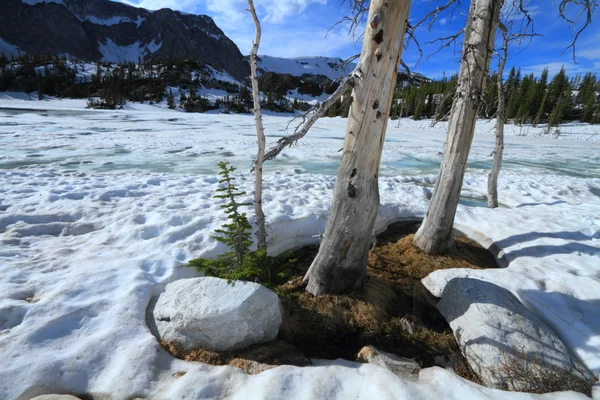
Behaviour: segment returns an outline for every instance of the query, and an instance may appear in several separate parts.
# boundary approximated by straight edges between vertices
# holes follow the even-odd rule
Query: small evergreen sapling
[[[251,226],[248,221],[245,213],[240,213],[238,208],[250,206],[252,203],[237,203],[237,198],[246,194],[246,192],[240,191],[233,182],[236,179],[230,175],[237,169],[229,166],[224,162],[220,162],[219,167],[221,171],[219,173],[223,178],[218,182],[226,186],[217,189],[218,194],[213,198],[229,200],[221,207],[228,216],[230,223],[222,225],[222,229],[216,229],[214,238],[232,248],[234,253],[228,253],[234,262],[234,266],[238,268],[243,266],[247,256],[250,252],[249,248],[252,243],[251,236]]]
[[[250,251],[250,247],[252,243],[251,234],[251,226],[245,214],[239,211],[240,207],[246,207],[252,205],[248,203],[239,203],[237,199],[247,193],[238,189],[233,182],[235,178],[231,175],[236,169],[221,161],[219,166],[222,179],[218,182],[223,185],[218,189],[214,198],[228,200],[221,207],[227,215],[229,222],[222,225],[220,229],[216,229],[213,237],[220,242],[226,244],[232,251],[219,255],[216,260],[202,259],[191,260],[187,266],[194,267],[208,275],[229,280],[255,281],[272,288],[276,282],[286,279],[290,275],[292,264],[296,261],[291,258],[292,254],[289,252],[277,257],[269,257],[265,250]]]

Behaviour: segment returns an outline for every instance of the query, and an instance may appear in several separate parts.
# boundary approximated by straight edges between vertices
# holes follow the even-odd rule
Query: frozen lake
[[[252,119],[246,116],[128,111],[109,112],[93,111],[28,111],[0,109],[0,168],[7,169],[50,164],[67,169],[87,173],[105,173],[129,171],[196,175],[201,174],[216,175],[218,161],[228,161],[242,170],[249,169],[255,149],[255,133]],[[511,170],[531,171],[576,177],[600,177],[600,145],[596,142],[583,141],[579,142],[547,139],[508,136],[506,146],[504,168]],[[433,130],[411,130],[397,127],[390,122],[381,168],[381,176],[407,176],[437,174],[446,134]],[[281,158],[267,164],[266,172],[284,172],[335,175],[341,155],[337,152],[343,145],[346,121],[337,118],[320,121],[311,131],[308,140],[285,152]],[[490,170],[493,134],[478,134],[468,165],[468,170]],[[291,133],[295,124],[290,117],[265,117],[266,139],[271,142],[283,135]]]
[[[242,189],[252,193],[252,178],[248,172],[256,146],[252,115],[187,114],[146,106],[122,111],[24,111],[0,109],[0,359],[11,361],[0,363],[0,398],[15,399],[50,393],[109,394],[116,400],[141,396],[152,399],[195,398],[314,398],[327,393],[328,398],[511,399],[582,399],[579,395],[562,393],[543,397],[508,393],[482,388],[437,367],[423,369],[417,383],[406,382],[377,366],[331,361],[309,368],[281,367],[252,377],[230,367],[213,367],[173,359],[161,349],[144,322],[147,303],[175,279],[195,276],[195,271],[183,266],[190,258],[213,257],[225,250],[210,234],[226,220],[213,197],[217,187],[216,162],[227,160],[239,168],[238,182]],[[495,137],[484,124],[476,132],[455,226],[486,247],[492,245],[508,268],[480,271],[445,270],[426,278],[428,287],[439,293],[452,276],[474,276],[508,289],[549,324],[596,377],[600,375],[600,141],[507,136],[505,166],[499,180],[499,200],[505,207],[494,210],[484,209],[487,177]],[[286,151],[265,168],[264,207],[268,225],[269,248],[272,253],[313,243],[324,229],[345,129],[345,119],[322,119],[302,142]],[[445,141],[445,132],[403,120],[400,129],[393,120],[389,128],[382,161],[380,183],[381,205],[376,226],[379,231],[392,221],[423,217],[435,180]],[[290,117],[270,115],[264,118],[268,141],[285,134]]]

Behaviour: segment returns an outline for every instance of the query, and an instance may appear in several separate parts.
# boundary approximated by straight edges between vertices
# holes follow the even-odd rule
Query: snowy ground
[[[59,392],[110,394],[115,400],[140,396],[152,399],[247,398],[492,399],[561,399],[586,397],[565,393],[543,396],[507,393],[476,386],[440,368],[423,369],[417,383],[405,382],[379,367],[340,361],[321,362],[310,368],[281,367],[252,377],[232,367],[214,367],[176,360],[163,352],[143,321],[148,301],[173,280],[196,275],[194,271],[181,265],[192,257],[212,257],[225,249],[209,236],[225,220],[212,196],[217,186],[216,163],[223,159],[239,167],[238,183],[251,193],[251,176],[247,173],[254,147],[252,116],[177,113],[142,104],[123,111],[82,111],[80,103],[13,101],[17,107],[63,108],[57,111],[0,111],[0,359],[0,399],[12,399]],[[482,208],[494,137],[480,130],[475,137],[456,226],[493,251],[510,266],[494,271],[443,271],[426,278],[426,284],[437,294],[451,276],[469,274],[509,289],[550,324],[590,370],[600,377],[600,143],[589,140],[576,141],[514,136],[507,138],[505,169],[500,178],[500,210]],[[306,139],[265,169],[265,206],[272,253],[312,243],[324,227],[345,127],[343,119],[321,120]],[[398,219],[421,217],[426,209],[446,137],[441,130],[410,126],[398,128],[391,122],[385,148],[380,179],[381,202],[377,230]],[[271,140],[284,133],[289,117],[266,116],[265,131]],[[0,108],[10,102],[0,100]]]

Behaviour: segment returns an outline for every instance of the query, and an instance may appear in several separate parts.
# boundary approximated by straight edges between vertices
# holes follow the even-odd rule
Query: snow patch
[[[21,51],[18,47],[7,42],[4,39],[0,38],[0,52],[4,54],[8,57],[13,56],[18,56],[19,52],[21,54],[25,54],[25,53]]]
[[[63,4],[64,6],[63,0],[21,0],[23,3],[31,5],[35,5],[41,3],[52,3]]]
[[[339,79],[345,76],[355,68],[355,64],[343,65],[344,60],[337,58],[317,57],[284,58],[259,55],[260,60],[258,64],[258,68],[268,72],[272,72],[282,74],[290,74],[294,76],[300,76],[304,74],[314,74],[323,75],[333,80]]]
[[[136,62],[140,59],[144,60],[144,58],[158,51],[162,46],[163,42],[159,42],[155,39],[151,42],[145,45],[142,44],[138,41],[128,46],[120,46],[113,42],[110,38],[106,38],[106,43],[99,43],[99,51],[103,54],[102,61],[107,62],[115,62],[119,63],[124,62]]]
[[[135,20],[133,20],[127,17],[117,16],[112,17],[108,19],[101,19],[94,16],[89,16],[85,19],[94,24],[99,25],[109,26],[116,25],[123,23],[134,23],[139,28],[146,19],[140,16]]]

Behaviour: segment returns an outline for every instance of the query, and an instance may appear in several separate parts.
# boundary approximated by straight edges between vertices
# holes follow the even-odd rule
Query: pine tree
[[[595,108],[593,118],[592,116],[591,123],[594,124],[600,124],[600,101],[598,101]]]
[[[582,112],[581,121],[584,122],[592,122],[594,117],[595,95],[594,93],[592,96],[588,96],[588,98],[583,108]]]
[[[237,168],[229,166],[226,162],[220,162],[219,165],[220,170],[219,174],[222,178],[219,183],[225,185],[217,190],[218,194],[214,196],[214,198],[227,200],[227,203],[221,206],[227,215],[230,223],[224,224],[221,229],[216,229],[214,238],[230,247],[234,253],[232,258],[235,263],[235,267],[242,267],[250,250],[248,249],[252,243],[251,234],[251,226],[248,221],[245,213],[240,213],[239,208],[252,205],[249,203],[238,203],[237,198],[246,194],[246,192],[240,191],[233,182],[236,179],[231,175]]]
[[[169,90],[169,95],[167,96],[167,100],[168,108],[172,110],[176,108],[174,95],[173,94],[172,89]]]

